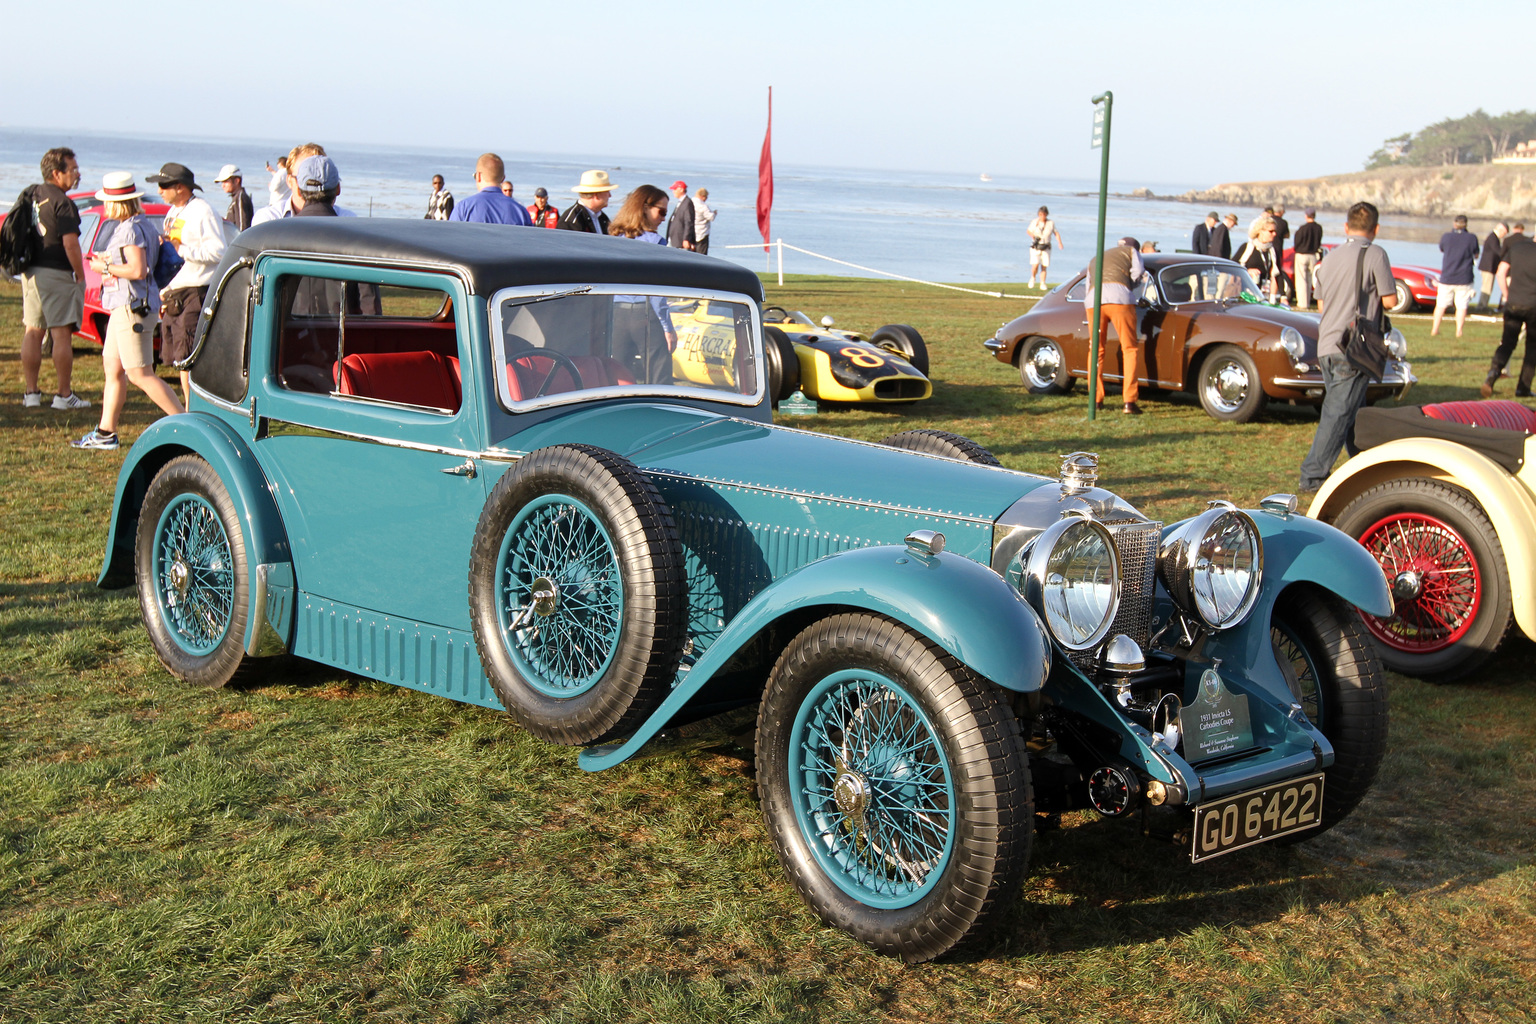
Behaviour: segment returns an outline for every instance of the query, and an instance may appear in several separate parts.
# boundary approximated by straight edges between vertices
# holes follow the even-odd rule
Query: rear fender
[[[247,443],[230,426],[210,416],[194,413],[165,417],[151,424],[133,445],[119,473],[104,559],[97,586],[111,590],[133,585],[135,578],[134,553],[140,509],[151,480],[170,460],[191,453],[206,461],[224,482],[240,516],[251,580],[251,613],[247,619],[246,649],[253,654],[274,652],[273,634],[286,645],[291,625],[291,593],[295,583],[288,539],[268,482]],[[275,621],[268,613],[275,608],[284,611]]]
[[[1041,622],[1017,591],[991,570],[965,557],[953,554],[919,555],[901,546],[879,546],[830,555],[786,575],[753,598],[679,682],[662,706],[624,743],[590,748],[579,756],[583,769],[596,772],[628,760],[662,729],[743,646],[779,620],[824,608],[829,612],[859,608],[897,621],[935,642],[963,664],[1002,688],[1025,693],[1040,691],[1051,668],[1051,647]]]
[[[1528,568],[1536,563],[1536,500],[1521,480],[1536,484],[1532,438],[1526,441],[1527,459],[1518,476],[1514,476],[1484,454],[1442,438],[1404,438],[1373,447],[1352,458],[1328,478],[1309,509],[1308,516],[1328,523],[1336,519],[1350,502],[1370,488],[1393,478],[1420,477],[1446,482],[1466,490],[1486,513],[1503,548],[1516,623],[1527,637],[1536,637],[1536,575]]]

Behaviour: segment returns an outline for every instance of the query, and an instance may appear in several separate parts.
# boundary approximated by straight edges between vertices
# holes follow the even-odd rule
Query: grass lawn
[[[1504,1022],[1532,1020],[1536,994],[1536,647],[1518,637],[1472,682],[1441,688],[1393,676],[1390,750],[1375,790],[1343,826],[1298,848],[1263,847],[1194,868],[1183,851],[1141,838],[1135,826],[1077,813],[1037,839],[1027,891],[991,940],[929,965],[903,967],[821,924],[787,883],[769,849],[753,795],[749,752],[735,749],[672,756],[585,775],[572,751],[532,741],[504,715],[300,663],[280,662],[264,686],[192,691],[168,675],[152,655],[132,592],[94,588],[120,453],[76,452],[65,443],[94,426],[97,409],[63,414],[20,407],[20,288],[0,286],[0,997],[0,1021],[294,1021],[745,1022],[749,1021]],[[868,439],[927,425],[970,435],[1012,468],[1055,475],[1059,456],[1079,448],[1102,453],[1101,482],[1155,517],[1179,519],[1219,496],[1251,506],[1266,493],[1293,490],[1316,412],[1279,406],[1253,425],[1217,424],[1189,397],[1144,399],[1145,416],[1086,418],[1087,396],[1034,397],[979,344],[1025,304],[897,283],[805,276],[767,289],[770,301],[865,331],[888,321],[915,324],[931,348],[935,397],[911,407],[824,412],[794,425]],[[1427,320],[1400,319],[1420,383],[1414,402],[1474,397],[1498,328],[1474,323],[1463,340],[1429,338]],[[76,361],[76,386],[99,402],[101,361],[83,342]],[[135,390],[123,425],[126,443],[157,413]]]

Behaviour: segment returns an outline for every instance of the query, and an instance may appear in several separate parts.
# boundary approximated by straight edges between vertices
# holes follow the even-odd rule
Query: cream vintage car
[[[1395,614],[1388,619],[1361,613],[1389,669],[1440,682],[1470,675],[1496,652],[1513,623],[1528,637],[1536,638],[1536,465],[1536,412],[1514,400],[1450,402],[1416,407],[1360,410],[1355,438],[1363,450],[1327,479],[1307,513],[1356,538],[1382,567],[1393,596]]]

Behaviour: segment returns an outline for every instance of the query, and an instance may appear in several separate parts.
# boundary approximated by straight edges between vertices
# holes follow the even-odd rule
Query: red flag
[[[769,251],[771,209],[773,204],[773,175],[771,151],[771,123],[772,119],[771,86],[769,89],[768,126],[761,152],[759,166],[759,190],[757,200],[757,222],[765,244],[765,252]]]

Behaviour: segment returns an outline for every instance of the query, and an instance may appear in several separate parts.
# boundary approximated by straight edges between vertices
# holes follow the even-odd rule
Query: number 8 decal
[[[838,353],[849,359],[854,365],[868,369],[876,368],[884,365],[885,361],[880,356],[861,348],[851,346],[840,349]]]

